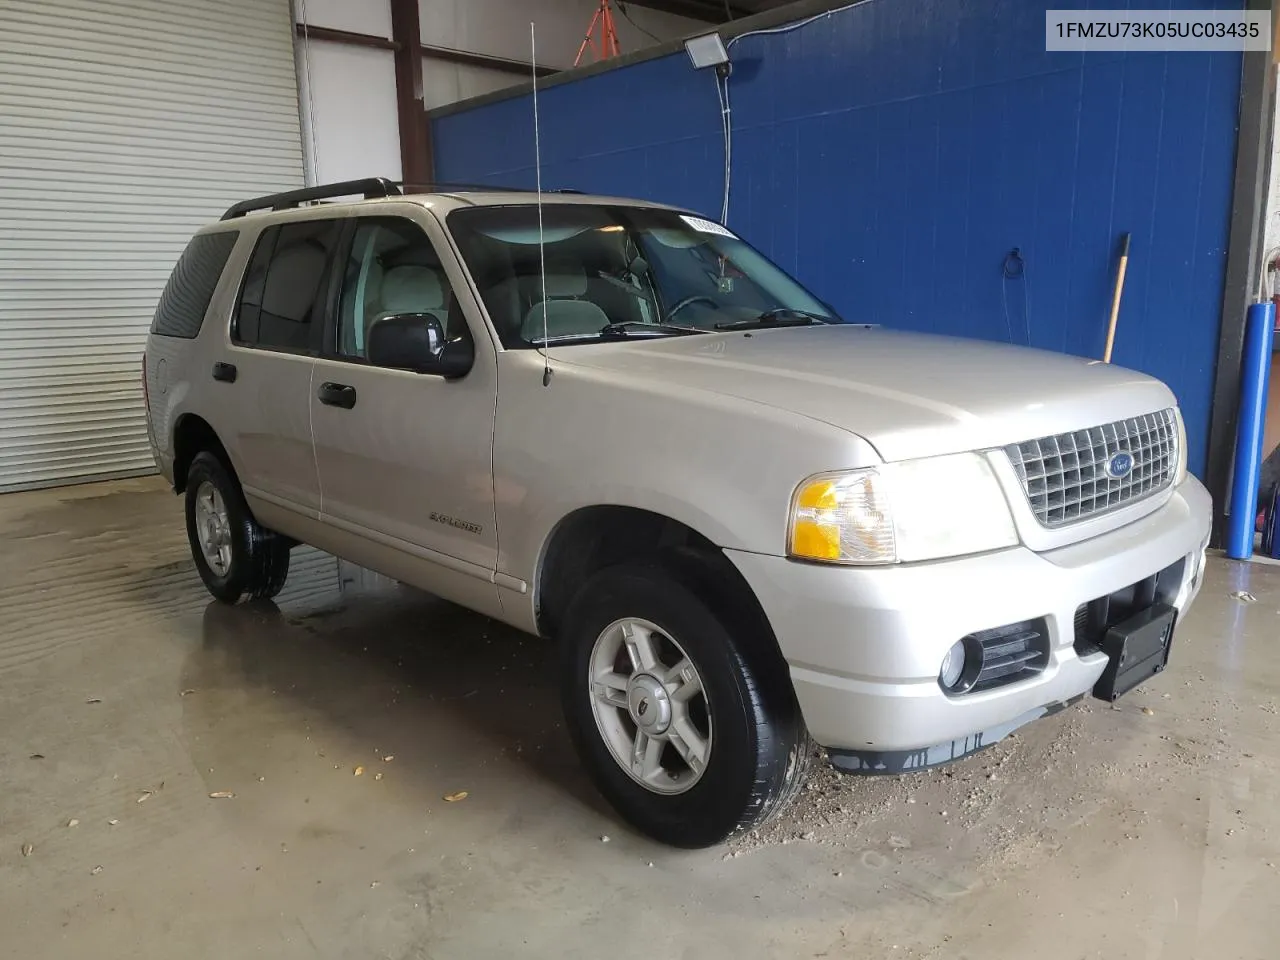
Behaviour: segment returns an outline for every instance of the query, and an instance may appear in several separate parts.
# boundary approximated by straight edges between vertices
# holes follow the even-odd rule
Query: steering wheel
[[[712,298],[705,295],[695,295],[684,298],[680,301],[668,311],[668,319],[672,318],[680,311],[696,302],[704,302],[708,304],[713,308],[717,308],[720,305]]]

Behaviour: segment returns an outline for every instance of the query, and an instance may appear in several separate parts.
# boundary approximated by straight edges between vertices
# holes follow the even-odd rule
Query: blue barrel
[[[1248,309],[1241,375],[1241,390],[1232,485],[1226,534],[1226,555],[1232,559],[1245,560],[1253,555],[1261,464],[1264,455],[1263,444],[1268,385],[1274,335],[1276,309],[1273,303],[1252,304]]]

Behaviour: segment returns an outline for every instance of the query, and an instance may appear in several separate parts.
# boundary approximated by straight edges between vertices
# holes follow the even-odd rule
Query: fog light
[[[960,681],[964,671],[966,655],[966,649],[963,641],[957,641],[949,650],[945,656],[940,669],[939,678],[940,685],[945,689],[950,690],[954,689]]]

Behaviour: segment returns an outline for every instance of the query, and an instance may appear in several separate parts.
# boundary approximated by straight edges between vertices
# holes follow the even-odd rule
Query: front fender
[[[880,460],[866,441],[821,421],[753,401],[667,385],[558,362],[549,386],[542,386],[540,355],[510,352],[503,356],[494,450],[495,491],[499,538],[498,572],[533,584],[545,543],[562,518],[586,506],[614,505],[638,508],[679,521],[722,548],[777,555],[784,553],[790,499],[799,481],[818,472],[867,466]]]

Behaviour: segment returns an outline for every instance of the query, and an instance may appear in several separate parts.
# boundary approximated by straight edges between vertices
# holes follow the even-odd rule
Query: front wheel
[[[188,472],[185,503],[187,532],[194,562],[207,589],[218,600],[234,604],[243,597],[258,599],[274,597],[283,587],[289,574],[290,542],[274,532],[260,526],[251,515],[237,480],[220,459],[206,450],[195,457]]]
[[[644,833],[671,845],[693,848],[716,844],[736,832],[762,824],[784,808],[804,784],[812,746],[785,678],[785,663],[758,638],[738,636],[705,603],[656,565],[603,570],[582,587],[566,615],[561,680],[565,714],[573,740],[598,789],[624,818]]]

